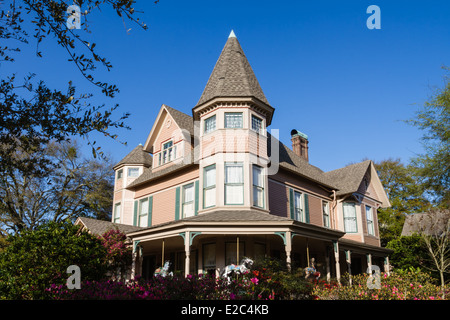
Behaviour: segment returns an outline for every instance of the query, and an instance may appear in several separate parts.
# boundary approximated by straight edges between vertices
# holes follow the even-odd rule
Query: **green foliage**
[[[412,166],[414,169],[414,173],[419,183],[434,201],[435,205],[445,208],[450,208],[450,87],[449,76],[444,77],[444,83],[443,88],[437,88],[434,93],[421,109],[416,112],[416,117],[407,122],[425,132],[424,133],[422,140],[426,153],[418,156],[412,159]],[[450,68],[444,67],[445,70],[450,71]]]
[[[428,255],[426,247],[424,243],[419,235],[414,235],[410,236],[403,236],[392,240],[388,243],[386,247],[395,251],[389,256],[390,262],[396,269],[423,268],[425,264],[428,264]]]
[[[82,280],[99,280],[103,278],[107,270],[106,258],[107,252],[100,239],[86,232],[80,232],[80,228],[68,221],[60,223],[50,222],[41,226],[33,231],[26,231],[13,235],[8,238],[9,245],[0,253],[0,299],[40,299],[44,297],[46,288],[53,284],[64,285],[69,275],[65,272],[70,265],[76,265],[80,267]]]

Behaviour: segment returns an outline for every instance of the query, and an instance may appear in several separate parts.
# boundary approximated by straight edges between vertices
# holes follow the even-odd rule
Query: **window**
[[[204,273],[206,273],[212,276],[214,275],[215,277],[216,259],[216,247],[215,243],[211,243],[209,244],[203,244],[202,252],[203,260],[203,267]]]
[[[253,115],[252,114],[251,120],[252,130],[253,130],[259,133],[262,133],[262,128],[263,130],[262,123],[262,119],[259,118]]]
[[[120,223],[121,206],[121,205],[120,201],[119,203],[115,204],[114,209],[114,221],[112,222],[116,223]]]
[[[324,227],[330,228],[330,222],[329,207],[329,203],[326,201],[322,201],[322,205],[323,219],[323,223]]]
[[[227,128],[243,128],[243,114],[241,113],[225,113],[225,123],[224,127]]]
[[[228,205],[243,204],[244,202],[243,197],[244,193],[243,172],[243,167],[242,163],[225,163],[225,204]]]
[[[204,168],[203,187],[203,207],[206,208],[215,206],[216,198],[216,167],[215,165],[211,165],[209,166]]]
[[[245,246],[243,242],[239,242],[239,261],[235,261],[237,260],[238,251],[237,253],[237,242],[226,242],[225,245],[225,265],[235,264],[239,264],[242,259],[244,258],[245,254],[244,249],[245,251]]]
[[[123,169],[119,169],[121,170],[118,170],[117,175],[117,179],[121,179],[123,176]]]
[[[366,214],[367,226],[368,234],[371,235],[375,235],[374,228],[373,214],[372,207],[366,205],[365,207],[366,209]]]
[[[138,226],[143,227],[147,227],[148,225],[148,211],[149,207],[148,198],[144,199],[139,201],[139,215]]]
[[[344,228],[344,231],[347,232],[353,233],[357,232],[357,227],[356,210],[355,203],[351,202],[344,202],[343,205]]]
[[[295,220],[303,222],[303,210],[302,195],[300,192],[294,191],[294,218]]]
[[[176,155],[176,146],[173,145],[173,141],[169,141],[169,142],[163,144],[163,149],[159,155],[159,165],[161,165],[169,162],[174,160]]]
[[[139,175],[139,168],[128,168],[128,177],[138,177]]]
[[[207,133],[214,131],[216,128],[216,117],[215,115],[210,117],[206,119],[205,118],[204,125],[204,132]]]
[[[183,186],[182,201],[182,212],[183,218],[193,216],[194,214],[194,183],[193,183]]]
[[[253,165],[253,205],[262,208],[264,207],[264,183],[263,168],[255,165]]]

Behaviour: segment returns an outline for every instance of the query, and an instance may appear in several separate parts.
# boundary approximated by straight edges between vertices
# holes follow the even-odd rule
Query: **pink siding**
[[[175,219],[175,192],[176,194],[175,188],[173,188],[153,195],[152,223],[152,225],[155,225],[171,221]]]
[[[285,186],[275,182],[269,180],[268,184],[269,188],[269,209],[271,214],[284,217],[289,217],[289,197],[288,188]]]

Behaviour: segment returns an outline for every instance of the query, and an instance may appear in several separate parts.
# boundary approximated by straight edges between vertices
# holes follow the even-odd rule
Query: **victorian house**
[[[372,162],[368,160],[326,173],[309,162],[309,147],[307,135],[295,129],[291,131],[292,148],[281,143],[269,129],[275,109],[269,104],[235,35],[231,32],[197,104],[192,109],[192,115],[188,115],[166,105],[162,105],[144,145],[139,145],[115,166],[115,186],[112,222],[106,224],[118,226],[127,232],[133,246],[134,256],[132,276],[152,277],[154,270],[168,260],[172,262],[172,271],[183,275],[205,273],[218,275],[221,269],[246,257],[257,259],[264,257],[275,257],[285,260],[290,268],[307,267],[312,259],[324,278],[339,277],[342,272],[362,273],[375,264],[383,270],[389,267],[388,250],[380,246],[377,208],[391,206]],[[101,223],[92,219],[80,218],[77,222],[90,230]],[[291,116],[297,116],[294,109]]]

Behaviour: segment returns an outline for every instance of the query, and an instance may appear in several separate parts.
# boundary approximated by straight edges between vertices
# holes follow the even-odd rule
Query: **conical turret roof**
[[[269,104],[247,59],[233,31],[231,31],[230,35],[218,59],[200,99],[197,104],[198,106],[214,98],[221,97],[254,97],[268,105]]]

